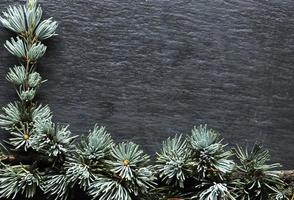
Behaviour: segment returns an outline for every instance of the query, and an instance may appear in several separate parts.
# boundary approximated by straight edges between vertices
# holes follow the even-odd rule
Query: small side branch
[[[40,156],[42,155],[32,153],[32,154],[27,155],[19,154],[12,154],[3,156],[3,158],[1,158],[1,162],[5,164],[13,165],[17,165],[21,164],[25,165],[29,165],[34,168],[42,168],[51,167],[53,163],[53,159],[51,159],[46,156]]]

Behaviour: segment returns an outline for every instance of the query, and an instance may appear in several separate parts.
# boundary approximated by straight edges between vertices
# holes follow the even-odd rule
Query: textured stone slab
[[[274,160],[282,163],[286,169],[294,167],[294,78],[294,2],[290,0],[261,1],[247,0],[208,0],[186,1],[142,0],[138,1],[128,0],[109,0],[105,1],[91,0],[58,0],[42,1],[46,16],[54,16],[60,23],[59,36],[47,42],[49,49],[39,66],[39,70],[48,81],[41,89],[38,101],[50,105],[55,115],[55,121],[71,124],[71,129],[74,134],[84,134],[96,123],[107,126],[109,130],[117,141],[132,140],[142,145],[147,152],[151,154],[160,149],[161,141],[177,133],[188,133],[194,124],[206,123],[223,134],[225,141],[234,144],[251,145],[257,140],[263,142],[271,151]],[[0,105],[3,106],[16,96],[13,87],[6,82],[4,76],[10,66],[16,64],[16,60],[1,47],[0,52]],[[0,10],[11,4],[24,1],[0,0]],[[0,34],[0,45],[9,38],[10,34],[1,29]]]

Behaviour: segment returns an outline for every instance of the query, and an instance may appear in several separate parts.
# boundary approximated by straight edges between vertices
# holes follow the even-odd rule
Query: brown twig
[[[51,167],[54,161],[46,156],[44,156],[37,154],[33,153],[35,152],[31,152],[29,153],[24,155],[22,154],[14,154],[6,155],[2,156],[1,161],[2,163],[12,165],[17,165],[21,164],[33,166],[31,167],[35,168],[42,168]]]

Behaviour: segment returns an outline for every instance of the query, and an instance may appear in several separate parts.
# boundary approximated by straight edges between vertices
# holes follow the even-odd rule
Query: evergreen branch
[[[51,196],[55,197],[55,200],[64,200],[68,199],[69,195],[70,186],[66,176],[65,174],[58,174],[54,175],[46,175],[44,179],[44,181],[41,186],[41,190],[42,189],[44,193],[48,194]]]
[[[196,172],[197,176],[201,179],[206,178],[211,171],[221,179],[224,179],[223,175],[229,173],[233,170],[234,166],[234,162],[228,158],[232,157],[232,153],[224,150],[225,145],[222,144],[218,134],[214,130],[208,129],[206,125],[193,128],[191,137],[189,137],[189,143],[193,153],[194,153],[195,161],[194,165],[196,168]]]
[[[68,126],[57,125],[53,123],[50,119],[39,118],[38,117],[34,123],[33,133],[31,137],[32,148],[38,151],[44,152],[50,156],[58,157],[56,156],[62,156],[69,152],[73,147],[72,143],[77,136],[71,136],[71,132],[68,130]]]
[[[244,149],[238,146],[234,151],[239,163],[236,173],[240,173],[238,177],[234,182],[235,183],[234,187],[239,198],[259,200],[266,199],[274,196],[277,200],[281,197],[281,199],[286,199],[284,194],[280,192],[284,185],[284,184],[280,177],[278,172],[274,170],[282,165],[276,164],[266,164],[271,159],[268,151],[262,149],[262,145],[257,144],[253,146],[253,148],[249,153],[248,148]]]
[[[43,56],[46,50],[46,47],[35,39],[34,30],[38,25],[42,15],[42,11],[39,5],[37,7],[37,1],[27,1],[27,6],[22,7],[14,7],[14,11],[18,8],[18,13],[12,14],[12,8],[9,14],[5,14],[1,19],[5,26],[5,22],[11,22],[15,19],[20,18],[23,30],[19,32],[15,31],[20,35],[15,39],[11,38],[11,41],[7,41],[5,45],[6,49],[11,53],[21,59],[25,66],[16,67],[7,74],[7,79],[19,87],[17,93],[22,103],[17,103],[19,112],[19,116],[18,119],[10,114],[0,116],[3,125],[8,126],[6,129],[11,131],[12,138],[9,139],[11,145],[18,149],[23,146],[25,151],[31,147],[30,142],[32,123],[32,117],[35,108],[32,101],[35,98],[37,86],[38,88],[42,82],[41,76],[36,72],[34,72],[34,65],[39,58]],[[16,105],[14,109],[11,105],[10,108],[16,110]],[[21,17],[18,16],[20,12]]]
[[[226,200],[235,200],[234,196],[232,195],[226,185],[218,183],[211,186],[207,189],[201,192],[197,195],[192,197],[191,199],[204,200],[219,200],[217,199]]]
[[[140,166],[145,166],[149,160],[149,155],[148,157],[145,153],[144,155],[142,150],[139,150],[139,146],[131,142],[129,143],[121,143],[114,147],[113,146],[111,154],[113,158],[113,159],[107,162],[111,167],[111,171],[116,174],[117,174],[124,179],[131,180],[133,179],[135,172],[138,168]]]
[[[41,22],[38,27],[37,27],[35,32],[36,36],[39,40],[44,40],[56,35],[58,35],[55,32],[58,26],[57,22],[52,20],[52,17]]]
[[[89,193],[93,198],[93,199],[106,200],[132,200],[132,197],[128,190],[119,182],[111,179],[105,178],[97,178],[96,180],[91,186]]]
[[[100,127],[96,125],[95,125],[93,130],[89,132],[89,133],[88,137],[84,140],[81,141],[81,144],[79,150],[78,148],[78,153],[84,157],[90,160],[97,161],[106,157],[110,155],[111,149],[114,146],[113,141],[110,134],[105,130],[105,127]]]
[[[34,99],[36,94],[36,90],[33,88],[29,88],[31,89],[23,90],[21,87],[18,92],[17,90],[17,93],[21,101],[25,102],[29,102],[33,100]]]
[[[21,65],[22,66],[16,66],[12,69],[13,68],[10,68],[8,74],[6,75],[6,79],[10,82],[16,85],[22,85],[26,79],[26,72],[25,67]]]
[[[17,39],[11,38],[11,41],[7,40],[4,46],[9,52],[19,58],[27,59],[27,54],[26,56],[27,48],[27,47],[25,43],[21,38],[17,37],[15,38]]]
[[[220,187],[226,185],[226,178],[232,171],[235,165],[233,161],[229,159],[232,155],[232,153],[224,150],[225,145],[222,144],[217,133],[210,129],[205,126],[194,127],[192,131],[192,135],[187,137],[186,139],[182,139],[182,136],[169,139],[163,143],[163,148],[158,155],[157,162],[157,166],[159,173],[159,180],[164,183],[163,189],[166,185],[173,191],[179,191],[181,196],[187,196],[193,199],[199,199],[201,195],[203,199],[222,199],[222,197],[226,192],[226,187]],[[216,183],[216,185],[211,185],[211,183]],[[166,191],[165,197],[168,193]]]
[[[9,130],[13,130],[24,118],[24,113],[22,108],[19,102],[15,102],[13,103],[9,103],[7,106],[7,107],[2,108],[5,114],[0,114],[0,126],[4,129]]]
[[[37,5],[37,0],[30,0],[26,2],[28,3],[26,4],[28,5],[24,6],[24,10],[26,18],[27,25],[27,29],[26,29],[29,34],[31,34],[36,28],[39,24],[42,17],[43,12],[42,11],[41,7]]]
[[[32,198],[36,192],[38,186],[40,185],[41,177],[40,173],[36,170],[32,171],[32,172],[27,169],[26,170],[26,166],[14,166],[12,167],[7,165],[3,165],[3,168],[0,168],[0,198],[5,198],[14,199],[19,193],[23,194],[26,198]]]
[[[42,81],[42,78],[39,73],[35,72],[31,73],[28,76],[28,86],[32,88],[36,88],[40,86],[44,81]]]
[[[212,145],[220,145],[219,141],[219,136],[214,130],[210,129],[207,128],[207,125],[202,126],[201,124],[199,127],[197,127],[195,126],[192,130],[192,134],[190,138],[189,139],[192,149],[197,150],[195,151],[200,151],[204,149],[208,148]]]
[[[72,186],[76,184],[77,184],[82,188],[85,190],[89,190],[88,189],[95,178],[95,176],[90,166],[86,163],[85,164],[84,160],[80,157],[76,158],[68,158],[64,165],[64,169],[66,170],[66,174],[67,182],[69,182]]]
[[[41,43],[39,41],[38,43],[34,43],[27,51],[27,60],[28,58],[31,62],[35,62],[36,61],[44,55],[46,51],[47,47]]]
[[[12,137],[10,138],[9,139],[11,145],[15,147],[16,150],[21,148],[22,146],[26,151],[31,147],[30,132],[30,126],[26,123],[22,124],[21,123],[21,128],[16,128],[15,127],[16,131],[12,131],[10,132]]]
[[[1,17],[0,15],[0,21],[2,25],[8,29],[17,33],[22,33],[26,31],[26,21],[24,11],[22,6],[10,6],[5,13],[4,11],[3,13],[4,17]]]
[[[38,105],[40,106],[35,107],[31,109],[31,114],[32,112],[31,117],[33,122],[36,122],[40,120],[49,121],[51,121],[52,117],[52,114],[50,109],[49,106],[45,105],[47,106]]]
[[[187,147],[187,141],[182,139],[182,135],[178,136],[180,137],[176,136],[172,139],[168,138],[166,142],[163,142],[162,148],[161,152],[157,154],[157,163],[156,168],[157,168],[159,172],[159,176],[166,184],[170,185],[172,184],[183,188],[184,186],[184,182],[186,179],[187,173],[189,173],[188,167],[191,161],[192,161],[190,157],[191,156],[191,152]]]

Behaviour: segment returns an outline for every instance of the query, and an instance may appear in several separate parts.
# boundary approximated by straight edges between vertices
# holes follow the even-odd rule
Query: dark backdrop
[[[132,140],[142,145],[145,151],[152,154],[160,148],[162,140],[177,133],[189,133],[192,127],[201,123],[206,123],[221,133],[227,142],[234,144],[251,145],[256,141],[262,141],[266,147],[270,149],[274,161],[281,162],[285,168],[294,168],[294,79],[294,4],[293,0],[160,0],[55,0],[49,1],[41,0],[46,17],[53,16],[60,24],[57,36],[46,43],[49,47],[47,54],[41,61],[39,68],[42,75],[49,80],[41,89],[39,96],[40,101],[51,106],[57,123],[70,123],[73,134],[85,134],[96,123],[106,126],[117,141]],[[14,89],[5,79],[5,74],[11,66],[18,62],[1,46],[0,51],[0,103],[1,107],[16,97]],[[11,36],[6,30],[0,29],[0,45]],[[0,5],[1,11],[10,4],[25,1],[1,0]]]

